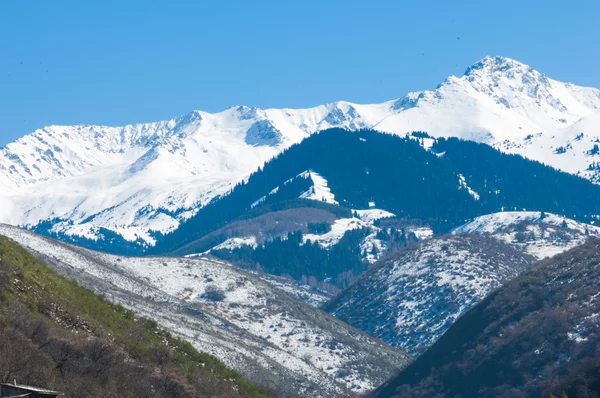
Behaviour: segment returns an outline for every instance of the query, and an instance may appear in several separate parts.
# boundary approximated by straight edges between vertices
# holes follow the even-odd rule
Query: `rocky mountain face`
[[[451,76],[434,90],[407,94],[401,98],[378,104],[366,105],[338,102],[307,109],[260,109],[237,106],[215,114],[199,111],[166,121],[117,127],[93,126],[53,126],[42,128],[0,149],[0,221],[23,226],[40,226],[59,234],[93,241],[117,237],[142,246],[154,245],[158,233],[171,232],[213,199],[225,193],[276,154],[314,133],[333,127],[355,130],[369,128],[400,135],[415,131],[425,131],[434,137],[456,137],[487,143],[505,152],[519,154],[594,181],[598,181],[600,90],[555,81],[526,65],[503,57],[486,57],[473,65],[460,77]]]
[[[102,295],[111,301],[135,310],[139,314],[153,320],[174,335],[190,342],[200,351],[210,353],[254,383],[274,389],[284,396],[295,395],[321,397],[354,396],[368,391],[378,386],[408,363],[407,355],[297,299],[256,276],[239,270],[226,263],[213,260],[170,257],[123,257],[94,252],[48,239],[18,228],[1,224],[0,233],[17,242],[61,274]]]
[[[455,396],[504,397],[559,396],[577,397],[596,396],[599,383],[599,303],[600,241],[594,239],[587,243],[538,263],[515,279],[507,283],[466,313],[427,351],[396,377],[375,392],[374,397],[408,397]]]

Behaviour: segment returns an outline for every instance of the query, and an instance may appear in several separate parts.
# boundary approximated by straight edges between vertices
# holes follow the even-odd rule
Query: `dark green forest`
[[[301,231],[291,232],[284,238],[278,238],[260,245],[256,249],[246,246],[232,250],[221,249],[212,251],[211,254],[245,268],[259,269],[267,273],[280,276],[288,276],[296,280],[306,280],[312,277],[318,282],[326,281],[341,289],[345,287],[366,270],[368,265],[364,263],[360,247],[360,242],[370,231],[363,229],[347,231],[337,244],[329,248],[323,248],[318,243],[309,241],[303,245],[303,235]]]

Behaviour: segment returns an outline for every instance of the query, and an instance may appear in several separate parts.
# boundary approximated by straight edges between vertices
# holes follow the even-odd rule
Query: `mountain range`
[[[167,380],[185,396],[193,396],[209,372],[218,376],[208,394],[232,387],[243,396],[351,397],[372,393],[376,397],[484,396],[523,397],[592,391],[597,382],[596,307],[598,240],[600,236],[600,90],[555,81],[521,63],[502,57],[487,57],[469,67],[461,77],[451,76],[433,90],[413,93],[377,105],[338,102],[307,109],[261,109],[237,106],[216,114],[198,111],[166,121],[117,127],[91,126],[49,126],[0,148],[0,326],[0,333],[29,346],[43,340],[27,318],[41,316],[54,333],[87,333],[90,339],[107,339],[111,349],[128,353],[112,359],[120,368],[129,354],[138,362],[147,389]],[[81,336],[73,346],[62,342],[59,350],[41,347],[46,374],[38,379],[77,391],[47,363],[65,350],[96,347]],[[113,323],[135,329],[144,341],[138,351]],[[90,318],[90,313],[111,314],[97,323],[65,323],[70,316]],[[19,299],[22,310],[9,312],[8,296]],[[74,307],[67,302],[78,291],[86,301]],[[152,374],[155,364],[168,364]],[[110,334],[86,327],[111,329]],[[89,360],[77,355],[78,366]],[[74,380],[87,377],[84,370]]]
[[[158,236],[175,230],[205,205],[227,193],[275,155],[315,133],[334,127],[354,130],[369,128],[402,136],[413,131],[425,131],[432,137],[456,137],[488,144],[504,152],[515,153],[598,183],[597,171],[600,110],[600,90],[555,81],[526,65],[504,57],[487,57],[470,66],[462,77],[451,76],[433,90],[411,93],[384,103],[366,105],[338,102],[307,109],[262,109],[236,106],[215,114],[197,111],[166,121],[117,127],[93,126],[51,126],[40,129],[5,146],[0,153],[0,183],[3,188],[0,198],[0,221],[32,228],[39,226],[56,234],[93,240],[118,238],[142,247],[154,246]]]

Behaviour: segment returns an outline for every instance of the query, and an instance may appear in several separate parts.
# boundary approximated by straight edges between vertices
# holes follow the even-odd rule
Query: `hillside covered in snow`
[[[413,93],[379,104],[360,105],[342,101],[307,109],[261,109],[237,106],[215,114],[198,111],[166,121],[117,127],[95,126],[51,126],[40,129],[0,149],[0,221],[80,239],[135,242],[139,246],[154,245],[159,235],[176,229],[213,199],[228,192],[271,158],[314,133],[335,127],[353,130],[370,128],[403,136],[411,131],[424,131],[433,137],[456,137],[486,143],[508,153],[516,153],[597,182],[600,154],[598,150],[600,107],[600,90],[554,81],[524,64],[502,57],[487,57],[473,64],[461,77],[451,76],[433,90]],[[327,192],[314,191],[306,196],[327,198]]]
[[[502,283],[515,277],[532,264],[533,259],[510,246],[491,238],[475,236],[444,236],[426,240],[399,251],[382,260],[366,272],[353,284],[325,305],[323,309],[338,318],[381,339],[394,346],[400,347],[413,354],[419,354],[437,340],[454,322],[462,313],[481,300]]]

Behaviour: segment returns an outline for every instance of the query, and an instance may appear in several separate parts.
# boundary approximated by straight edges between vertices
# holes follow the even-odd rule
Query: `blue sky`
[[[52,1],[2,0],[0,4],[0,146],[48,124],[103,124],[112,125],[168,119],[198,109],[215,112],[237,104],[261,107],[308,107],[337,100],[365,103],[378,102],[398,97],[409,91],[433,88],[450,74],[460,75],[471,64],[486,55],[504,55],[526,63],[553,78],[600,88],[600,25],[600,1],[431,1],[309,1],[106,1]]]

